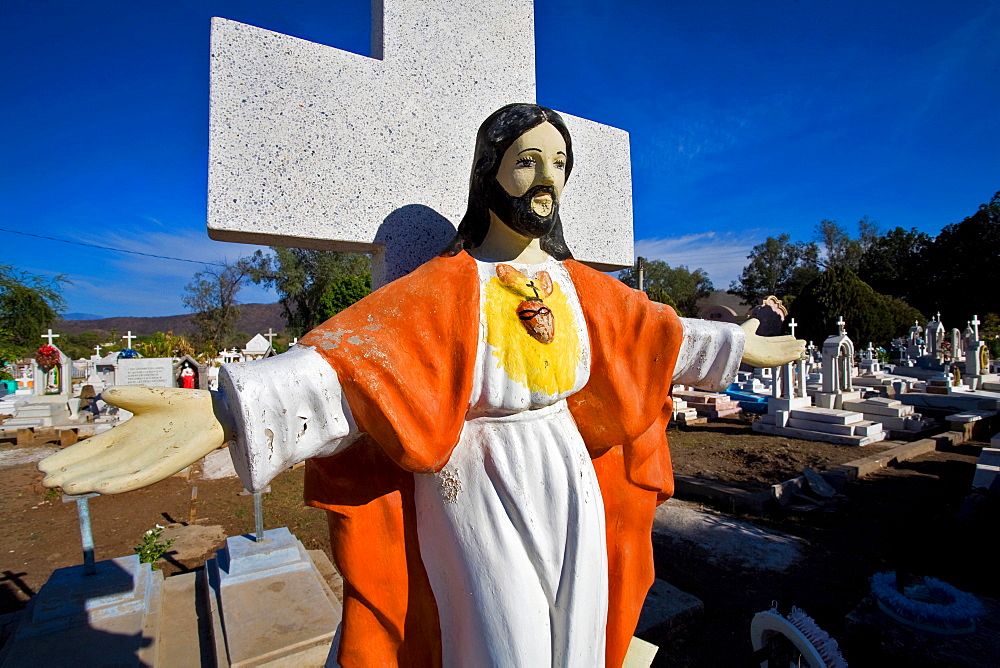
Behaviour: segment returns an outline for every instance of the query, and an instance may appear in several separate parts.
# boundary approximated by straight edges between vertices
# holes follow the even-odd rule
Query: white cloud
[[[635,243],[635,254],[644,258],[661,260],[672,266],[684,265],[691,269],[701,268],[709,274],[716,289],[728,289],[730,282],[736,279],[747,262],[747,256],[751,250],[760,240],[755,237],[730,233],[717,233],[712,231],[675,237],[638,239]]]

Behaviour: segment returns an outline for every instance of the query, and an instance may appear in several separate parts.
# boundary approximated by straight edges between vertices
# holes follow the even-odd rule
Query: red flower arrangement
[[[47,371],[56,366],[59,362],[59,352],[53,345],[47,344],[37,349],[34,358],[40,367]]]

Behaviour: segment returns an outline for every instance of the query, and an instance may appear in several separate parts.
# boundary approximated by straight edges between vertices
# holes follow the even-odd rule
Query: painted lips
[[[535,214],[543,217],[547,216],[551,213],[553,205],[553,196],[549,193],[540,193],[531,198],[531,209]]]

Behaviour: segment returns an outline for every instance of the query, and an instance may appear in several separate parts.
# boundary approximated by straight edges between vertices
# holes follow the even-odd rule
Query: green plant
[[[62,494],[61,489],[57,488],[50,488],[46,490],[45,497],[45,501],[53,501],[59,498]]]
[[[139,555],[141,563],[154,563],[166,553],[176,540],[172,538],[165,540],[161,539],[164,527],[157,524],[154,529],[146,531],[140,540],[134,547],[135,554]]]

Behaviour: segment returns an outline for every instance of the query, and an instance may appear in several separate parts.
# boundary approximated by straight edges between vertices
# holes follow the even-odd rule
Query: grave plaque
[[[174,387],[173,372],[173,361],[169,358],[142,358],[126,359],[118,359],[117,385],[153,386],[160,387]]]

